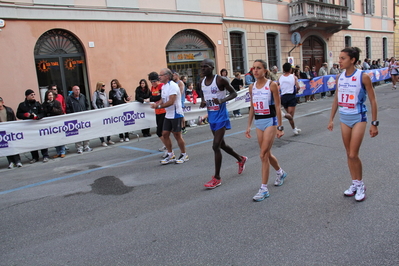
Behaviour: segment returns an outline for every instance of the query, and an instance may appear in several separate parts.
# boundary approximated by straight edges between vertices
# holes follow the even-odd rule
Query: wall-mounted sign
[[[59,63],[57,61],[51,62],[46,61],[48,60],[41,60],[37,65],[38,69],[42,72],[47,72],[49,71],[51,67],[58,66],[59,66]]]
[[[177,62],[196,61],[201,61],[205,59],[209,58],[209,52],[207,51],[186,51],[182,52],[168,52],[169,62]]]
[[[2,19],[0,19],[0,28],[6,27],[5,26],[5,21]]]
[[[287,60],[287,62],[291,64],[293,66],[295,64],[294,57],[288,57]]]
[[[84,60],[78,60],[69,58],[65,60],[64,65],[67,70],[74,70],[76,66],[76,65],[83,64],[84,64]]]
[[[294,45],[298,45],[300,43],[301,37],[300,33],[298,32],[294,32],[291,36],[291,41]]]

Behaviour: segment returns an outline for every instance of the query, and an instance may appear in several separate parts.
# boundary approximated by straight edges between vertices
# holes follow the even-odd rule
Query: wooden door
[[[319,37],[315,36],[310,36],[303,42],[302,47],[302,57],[303,55],[302,69],[304,69],[304,66],[308,66],[312,69],[312,66],[316,66],[317,73],[323,63],[326,62],[325,56],[325,52],[324,43]]]

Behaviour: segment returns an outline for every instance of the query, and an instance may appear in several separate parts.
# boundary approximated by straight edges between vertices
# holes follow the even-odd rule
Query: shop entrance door
[[[204,58],[215,59],[213,45],[202,33],[194,30],[184,30],[174,35],[169,42],[166,48],[167,64],[168,68],[177,72],[181,75],[187,76],[187,82],[192,82],[195,88],[200,79],[200,63]]]
[[[80,87],[82,95],[83,93],[90,102],[90,94],[87,79],[87,75],[85,57],[81,44],[74,36],[67,32],[59,29],[51,30],[43,34],[36,43],[35,50],[35,62],[37,75],[41,98],[43,102],[45,92],[50,84],[56,84],[59,89],[59,92],[66,98],[71,92],[72,86],[77,85]]]

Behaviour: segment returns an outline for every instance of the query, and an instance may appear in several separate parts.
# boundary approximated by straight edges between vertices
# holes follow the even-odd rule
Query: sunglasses
[[[105,85],[102,85],[102,87],[105,87]]]

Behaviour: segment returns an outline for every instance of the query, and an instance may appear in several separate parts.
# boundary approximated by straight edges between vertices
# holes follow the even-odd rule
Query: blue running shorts
[[[209,123],[210,127],[212,131],[216,131],[222,128],[226,128],[226,130],[232,129],[231,128],[230,120],[227,120],[222,122],[216,123]]]
[[[266,128],[273,126],[277,126],[277,117],[270,117],[272,118],[267,118],[259,119],[255,120],[254,125],[255,123],[256,128],[262,130],[260,131],[265,131]]]
[[[362,112],[364,113],[354,114],[340,114],[340,122],[346,125],[351,128],[357,123],[362,122],[367,122],[367,116],[366,112]]]

